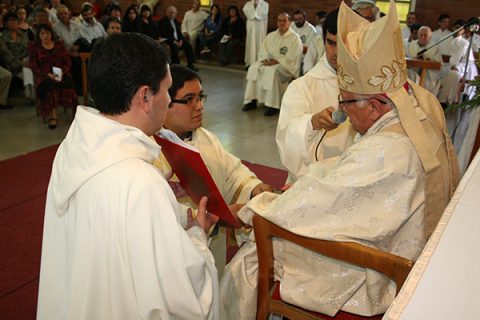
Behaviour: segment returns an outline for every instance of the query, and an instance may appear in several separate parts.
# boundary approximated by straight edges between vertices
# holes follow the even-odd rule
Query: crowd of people
[[[458,94],[468,61],[464,50],[463,27],[437,47],[418,53],[449,31],[445,15],[440,16],[440,31],[434,36],[428,27],[417,26],[416,14],[410,12],[407,21],[408,30],[401,30],[394,1],[390,1],[389,15],[382,14],[373,0],[356,0],[351,8],[342,3],[338,10],[317,13],[315,26],[309,23],[304,9],[276,15],[277,29],[267,35],[268,3],[262,0],[247,1],[243,9],[246,19],[245,28],[238,8],[229,6],[227,19],[222,18],[219,6],[213,5],[208,13],[201,10],[199,1],[195,0],[180,24],[175,6],[168,6],[164,17],[155,23],[150,5],[130,6],[121,20],[121,7],[109,5],[106,17],[98,17],[100,10],[90,3],[83,4],[81,17],[72,21],[68,7],[52,0],[52,8],[35,7],[39,20],[20,29],[19,17],[4,19],[10,43],[16,43],[11,54],[16,74],[26,79],[30,68],[40,106],[40,114],[54,128],[57,106],[73,107],[76,98],[74,65],[80,51],[92,51],[88,68],[90,90],[95,106],[78,106],[71,128],[56,153],[47,195],[37,313],[37,319],[62,319],[82,316],[94,319],[255,319],[258,265],[255,238],[246,230],[236,231],[241,247],[218,280],[218,262],[209,248],[210,231],[222,233],[217,217],[205,209],[209,200],[204,196],[194,207],[181,201],[172,186],[177,181],[152,135],[160,135],[199,152],[219,190],[238,222],[249,228],[255,213],[288,230],[311,238],[356,242],[412,260],[420,255],[459,182],[458,162],[445,123],[440,97]],[[279,113],[276,140],[282,162],[289,174],[286,187],[277,193],[224,148],[214,133],[202,128],[203,110],[207,97],[195,65],[195,53],[208,54],[218,42],[221,64],[228,64],[244,33],[247,71],[244,112],[265,104],[265,117]],[[341,310],[364,316],[383,314],[395,297],[395,284],[374,271],[335,261],[282,241],[274,240],[275,279],[279,281],[282,300],[332,317]],[[441,59],[442,70],[431,72],[425,89],[416,84],[416,70],[407,70],[405,52],[416,59]],[[184,51],[188,65],[181,67],[179,51]],[[37,40],[28,45],[28,28]],[[339,120],[333,113],[348,117],[349,121]]]

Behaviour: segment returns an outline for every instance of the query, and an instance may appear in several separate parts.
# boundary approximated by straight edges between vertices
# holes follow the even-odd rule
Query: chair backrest
[[[426,76],[426,71],[430,69],[431,70],[440,70],[441,68],[441,63],[437,61],[425,60],[406,58],[407,66],[409,68],[416,68],[421,69],[419,85],[423,87],[425,82]]]
[[[397,290],[397,294],[405,281],[414,263],[413,261],[353,242],[342,242],[322,240],[304,237],[290,232],[270,222],[259,215],[255,215],[253,219],[253,224],[259,265],[257,307],[257,320],[264,319],[272,312],[278,313],[286,316],[291,319],[318,319],[317,317],[294,306],[277,300],[272,299],[272,292],[274,287],[273,248],[272,237],[284,239],[328,257],[339,260],[362,267],[372,269],[384,274],[396,283]]]
[[[80,55],[81,63],[82,84],[83,103],[86,107],[88,104],[88,85],[87,66],[87,62],[90,58],[90,53],[88,52],[80,52],[79,55]]]

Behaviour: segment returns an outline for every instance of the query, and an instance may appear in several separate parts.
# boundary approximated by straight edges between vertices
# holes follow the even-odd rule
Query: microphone
[[[344,112],[339,110],[335,110],[332,114],[332,119],[334,123],[338,125],[342,123],[346,120],[347,116],[347,113]]]

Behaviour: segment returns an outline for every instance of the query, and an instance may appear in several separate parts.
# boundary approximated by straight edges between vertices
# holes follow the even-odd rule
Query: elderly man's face
[[[418,44],[422,46],[424,46],[428,44],[430,42],[431,38],[431,31],[427,29],[422,29],[418,31]]]
[[[181,137],[201,127],[203,119],[203,113],[204,107],[201,98],[204,94],[202,86],[198,79],[194,79],[185,82],[182,88],[178,90],[178,91],[173,99],[188,101],[188,103],[177,103],[173,101],[171,107],[168,111],[165,123],[165,127],[171,130]]]
[[[325,39],[325,51],[328,62],[332,68],[337,69],[337,36],[332,34],[331,33],[327,31]]]
[[[299,28],[303,27],[303,26],[305,23],[305,18],[303,14],[294,14],[294,19],[295,25]]]
[[[282,34],[288,31],[291,22],[288,16],[283,14],[280,14],[277,18],[277,26],[279,30]]]
[[[62,7],[57,10],[57,16],[59,20],[65,24],[66,24],[69,22],[70,14],[68,9],[64,7]]]
[[[177,14],[177,10],[174,8],[170,8],[168,9],[166,14],[169,19],[175,19]]]
[[[368,130],[375,122],[371,117],[371,109],[369,104],[369,100],[365,99],[366,100],[360,99],[354,94],[340,89],[340,93],[339,110],[346,112],[354,129],[361,134],[365,134]],[[342,101],[346,101],[348,100],[361,100],[359,101],[354,101],[346,103],[342,103]]]

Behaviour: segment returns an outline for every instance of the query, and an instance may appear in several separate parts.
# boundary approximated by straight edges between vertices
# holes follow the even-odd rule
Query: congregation
[[[37,319],[89,318],[116,319],[255,319],[257,315],[259,260],[253,226],[254,217],[260,216],[290,232],[313,239],[352,242],[413,261],[419,257],[461,179],[457,156],[448,131],[444,110],[477,94],[470,82],[479,76],[480,34],[469,17],[451,23],[448,13],[438,16],[438,27],[423,25],[421,16],[410,10],[401,28],[394,0],[384,14],[373,0],[353,0],[351,7],[342,2],[335,11],[318,11],[312,24],[304,8],[269,16],[269,2],[262,0],[246,0],[242,10],[231,4],[225,16],[217,3],[205,9],[198,0],[193,0],[190,11],[180,12],[170,4],[160,16],[155,9],[158,1],[152,0],[128,6],[126,10],[113,1],[102,9],[95,1],[83,3],[78,17],[61,0],[53,0],[30,6],[0,5],[0,108],[9,110],[8,100],[13,77],[51,130],[57,127],[57,109],[61,107],[72,112],[73,122],[55,157],[46,200]],[[276,238],[271,249],[275,263],[271,266],[283,301],[306,310],[333,316],[341,312],[368,317],[384,314],[399,292],[394,282],[375,271],[329,258]],[[225,150],[216,134],[202,126],[205,99],[199,60],[215,58],[221,68],[236,64],[246,71],[241,111],[248,112],[263,106],[263,117],[278,116],[275,138],[282,164],[289,176],[280,191],[258,178],[241,160]],[[206,196],[196,203],[186,195],[159,145],[154,142],[156,135],[198,152],[235,220],[240,226],[230,236],[224,223],[208,210]],[[88,77],[92,106],[77,105],[82,83],[80,54],[89,53]],[[429,69],[423,79],[421,69],[408,67],[408,59],[438,62],[438,69]],[[240,248],[227,264],[216,256],[215,247],[225,253],[229,240]],[[273,19],[277,28],[269,30],[268,19]]]

